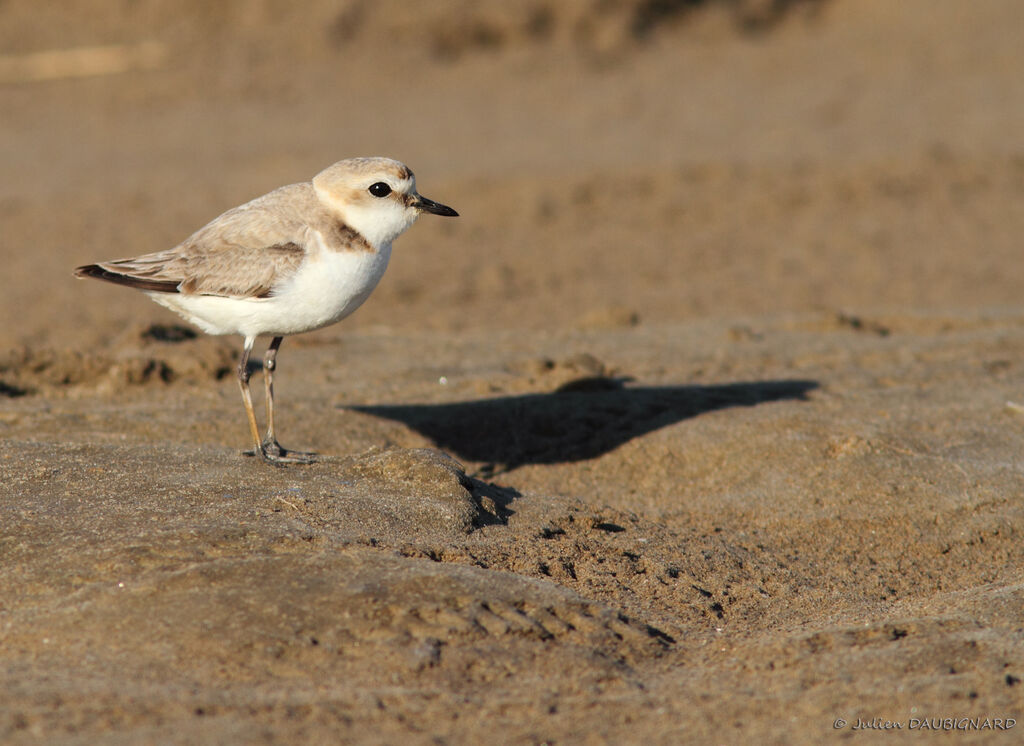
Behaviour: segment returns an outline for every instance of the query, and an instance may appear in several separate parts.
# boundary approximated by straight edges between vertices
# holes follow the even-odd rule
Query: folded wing
[[[285,187],[223,214],[174,248],[137,257],[97,263],[76,268],[75,274],[80,277],[91,277],[147,291],[221,296],[237,298],[269,297],[274,289],[293,275],[303,261],[310,232],[308,220],[311,209],[315,211],[319,206],[310,186],[304,184]]]

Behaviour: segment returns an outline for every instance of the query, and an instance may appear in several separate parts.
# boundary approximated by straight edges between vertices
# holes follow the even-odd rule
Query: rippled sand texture
[[[970,728],[1021,719],[1013,730],[964,730],[958,744],[1017,740],[1024,725],[1024,6],[1012,1],[65,3],[59,10],[25,0],[0,4],[0,743],[817,743],[888,719],[906,730],[950,718]],[[385,281],[356,316],[333,328],[285,341],[276,378],[279,428],[292,448],[317,448],[319,465],[271,469],[241,454],[249,439],[233,371],[241,341],[201,337],[131,290],[73,279],[74,265],[172,246],[225,209],[351,155],[388,155],[415,169],[420,188],[462,213],[456,221],[425,221],[398,241]]]

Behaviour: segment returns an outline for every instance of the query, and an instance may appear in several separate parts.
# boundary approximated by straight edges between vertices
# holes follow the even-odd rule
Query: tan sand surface
[[[244,0],[44,3],[0,2],[0,674],[0,744],[393,743],[815,743],[873,738],[857,724],[902,726],[887,742],[1019,743],[1024,723],[1024,75],[1024,6],[1015,0],[938,0],[401,2]],[[233,373],[240,340],[197,336],[140,293],[71,277],[74,265],[168,248],[223,210],[354,154],[395,156],[415,168],[421,193],[459,209],[459,220],[423,220],[397,242],[389,273],[366,306],[340,325],[284,342],[276,377],[281,441],[323,454],[316,466],[275,469],[241,455],[248,435]]]

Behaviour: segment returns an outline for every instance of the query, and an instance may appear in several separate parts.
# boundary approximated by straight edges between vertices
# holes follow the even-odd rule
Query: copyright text
[[[840,716],[833,721],[833,729],[868,730],[897,730],[958,731],[1009,730],[1015,727],[1017,721],[1013,718],[991,717],[914,717],[903,720],[892,720],[881,718],[862,719],[858,717],[850,721]]]

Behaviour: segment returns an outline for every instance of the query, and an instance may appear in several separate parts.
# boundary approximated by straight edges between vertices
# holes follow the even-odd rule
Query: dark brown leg
[[[267,433],[260,446],[263,456],[266,460],[278,463],[314,463],[316,454],[309,452],[290,451],[283,448],[276,440],[274,414],[273,376],[276,368],[276,358],[278,350],[283,341],[283,337],[274,337],[267,350],[264,360],[264,374],[267,414]]]

